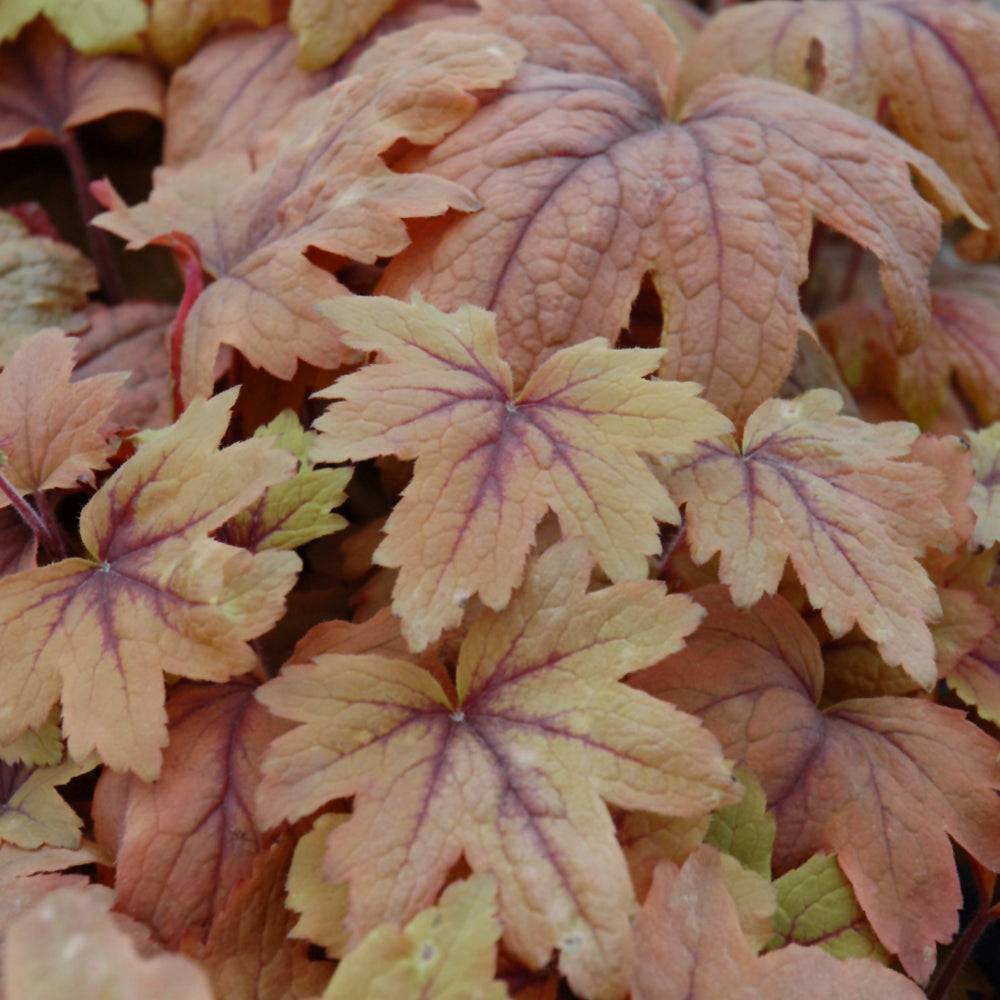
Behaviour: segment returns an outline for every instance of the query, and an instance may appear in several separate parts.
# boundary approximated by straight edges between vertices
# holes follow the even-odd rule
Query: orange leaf
[[[746,424],[741,452],[729,441],[699,445],[694,458],[665,477],[672,494],[686,505],[691,553],[699,565],[720,551],[720,579],[730,586],[736,603],[745,607],[777,589],[787,557],[834,637],[842,636],[856,623],[878,644],[879,652],[891,665],[899,664],[928,689],[937,679],[933,642],[927,623],[941,614],[940,604],[935,588],[917,559],[930,546],[946,548],[954,543],[952,521],[945,504],[949,483],[938,469],[905,459],[919,432],[915,425],[892,423],[873,425],[839,414],[842,399],[833,391],[819,388],[791,401],[775,400],[762,404]]]
[[[146,924],[170,949],[176,947],[186,929],[203,937],[214,913],[222,911],[235,884],[250,875],[255,858],[271,841],[256,828],[251,809],[259,778],[259,763],[267,743],[286,728],[257,704],[251,684],[236,682],[224,685],[178,685],[167,699],[170,738],[158,781],[149,784],[134,775],[103,771],[94,795],[93,812],[99,842],[115,855],[116,908]]]
[[[791,945],[758,957],[740,931],[736,905],[723,880],[722,855],[706,845],[691,855],[680,869],[666,860],[655,871],[652,889],[639,917],[636,935],[637,963],[631,994],[633,1000],[728,1000],[737,996],[742,1000],[847,1000],[922,1000],[924,993],[906,978],[868,959],[837,960],[820,948]]]
[[[129,377],[119,392],[112,415],[122,426],[144,428],[162,428],[172,421],[169,388],[169,357],[167,341],[169,328],[177,313],[176,307],[156,302],[128,301],[114,307],[94,306],[88,311],[89,327],[77,341],[77,364],[73,372],[75,380],[113,371],[129,371]]]
[[[102,432],[110,423],[110,416],[127,373],[97,375],[70,384],[75,342],[58,329],[48,329],[32,336],[16,353],[0,374],[0,448],[4,457],[4,473],[16,489],[23,493],[58,488],[70,488],[94,481],[93,470],[107,468],[109,458],[118,448],[118,440]],[[6,497],[0,497],[0,507],[9,503]]]
[[[202,40],[215,28],[232,20],[248,21],[258,27],[265,27],[271,22],[271,6],[268,0],[152,0],[148,36],[151,48],[162,60],[172,65],[181,64],[194,54]]]
[[[639,453],[690,453],[696,439],[724,432],[731,424],[697,396],[698,385],[645,381],[644,376],[657,365],[661,351],[615,351],[598,338],[556,354],[539,368],[520,392],[514,392],[510,367],[500,358],[491,315],[471,306],[445,315],[420,300],[408,305],[386,298],[344,298],[328,303],[325,310],[350,332],[345,341],[362,350],[379,351],[387,361],[344,377],[319,395],[340,397],[315,424],[322,433],[311,454],[316,461],[360,459],[388,453],[416,461],[415,477],[385,525],[386,537],[374,555],[380,565],[401,567],[392,602],[412,649],[421,650],[446,628],[461,623],[463,603],[474,593],[493,610],[504,608],[520,578],[538,523],[549,508],[557,514],[564,537],[584,536],[602,569],[615,581],[648,576],[647,556],[661,550],[656,521],[677,521],[678,510]]]
[[[681,652],[632,679],[635,685],[699,716],[722,743],[728,755],[745,763],[759,778],[778,822],[773,865],[783,872],[816,854],[834,852],[877,936],[912,976],[925,982],[935,964],[935,943],[948,941],[957,930],[961,894],[949,834],[991,869],[1000,864],[1000,773],[997,743],[957,711],[918,699],[899,697],[858,698],[818,710],[824,670],[817,640],[798,614],[781,597],[763,598],[751,611],[733,607],[722,586],[698,589],[693,596],[710,611],[703,625]]]
[[[80,534],[89,557],[68,559],[0,579],[0,740],[8,741],[42,722],[61,693],[69,755],[81,760],[95,748],[107,764],[151,780],[159,773],[161,747],[167,743],[162,674],[165,670],[182,676],[220,681],[251,668],[257,659],[245,641],[266,632],[283,612],[284,596],[293,583],[300,560],[292,553],[268,552],[252,555],[206,537],[270,485],[288,478],[294,471],[294,457],[258,439],[215,450],[226,428],[235,394],[231,391],[208,402],[195,401],[175,425],[144,446],[109,479],[80,513]]]
[[[798,287],[808,274],[807,255],[814,216],[879,257],[882,281],[902,325],[918,340],[929,318],[926,272],[939,244],[940,216],[911,186],[911,167],[934,188],[952,213],[965,205],[951,181],[932,160],[867,120],[784,84],[731,77],[708,83],[694,94],[675,120],[668,114],[677,70],[676,43],[666,26],[638,0],[488,0],[483,21],[523,43],[529,53],[514,79],[487,105],[439,145],[396,166],[435,173],[470,188],[484,207],[479,213],[417,226],[412,247],[392,262],[378,291],[401,298],[417,289],[441,309],[471,303],[495,311],[500,342],[520,384],[553,350],[598,335],[616,341],[645,275],[650,274],[663,303],[664,378],[700,381],[708,399],[739,424],[764,400],[775,394],[791,367],[800,328],[808,326],[799,306]]]
[[[977,260],[992,257],[1000,247],[1000,123],[1000,72],[994,55],[1000,43],[1000,15],[987,4],[930,0],[867,0],[863,3],[826,0],[822,3],[795,3],[773,0],[745,8],[731,8],[714,17],[687,54],[680,83],[684,93],[718,73],[731,72],[768,76],[809,90],[821,97],[870,118],[881,117],[906,141],[935,159],[991,228],[972,235],[963,242],[961,250]]]
[[[300,47],[298,62],[305,69],[316,70],[335,62],[343,55],[358,38],[368,33],[378,22],[381,17],[395,5],[396,0],[293,0],[289,16],[289,24],[299,37]]]
[[[316,303],[342,290],[334,276],[309,262],[304,252],[313,245],[331,254],[371,263],[402,248],[408,241],[403,217],[439,214],[452,207],[468,211],[478,204],[464,188],[436,177],[395,174],[380,156],[399,139],[432,144],[471,114],[477,103],[468,91],[490,89],[512,74],[521,49],[504,38],[438,33],[386,66],[375,63],[367,73],[351,76],[299,105],[280,129],[271,132],[251,150],[218,149],[177,168],[159,168],[150,200],[130,209],[109,188],[105,212],[94,223],[128,239],[132,249],[179,232],[199,246],[202,268],[216,280],[201,293],[187,317],[181,363],[181,395],[185,400],[211,391],[213,364],[221,343],[233,344],[253,364],[285,380],[293,377],[299,359],[330,370],[356,358],[341,343],[337,330],[315,312]]]
[[[214,1000],[205,972],[192,961],[178,955],[166,954],[147,959],[140,957],[130,936],[118,927],[108,910],[113,899],[110,891],[71,887],[55,889],[9,927],[6,935],[3,983],[7,1000],[45,1000],[71,996],[86,1000],[116,997],[155,997],[159,1000]]]
[[[214,36],[188,63],[172,74],[166,100],[163,163],[174,167],[214,149],[231,148],[249,150],[264,132],[282,123],[298,103],[333,83],[333,73],[308,73],[295,66],[297,39],[285,25],[276,25],[264,31],[234,30]]]
[[[235,886],[224,909],[217,911],[205,944],[190,935],[182,943],[183,952],[199,959],[209,975],[219,997],[225,1000],[298,1000],[316,995],[329,981],[332,967],[329,962],[308,960],[308,943],[287,937],[296,917],[284,906],[284,886],[292,851],[292,837],[287,834],[256,858],[251,875]]]
[[[662,585],[647,581],[619,584],[587,594],[591,565],[582,543],[564,542],[547,550],[504,612],[484,611],[472,626],[459,654],[455,704],[429,673],[406,661],[376,655],[318,656],[313,664],[288,666],[257,695],[274,712],[301,724],[271,745],[258,798],[259,817],[268,825],[305,815],[335,798],[354,794],[354,814],[329,837],[324,874],[330,883],[351,880],[349,925],[355,944],[381,922],[404,922],[433,901],[452,866],[464,854],[474,872],[490,870],[498,877],[506,946],[533,968],[546,964],[554,947],[561,948],[560,967],[579,996],[622,996],[631,963],[630,915],[635,905],[629,874],[603,799],[626,808],[695,817],[735,798],[729,771],[708,734],[674,707],[628,690],[617,680],[679,646],[698,620],[698,610],[685,596],[664,594]]]

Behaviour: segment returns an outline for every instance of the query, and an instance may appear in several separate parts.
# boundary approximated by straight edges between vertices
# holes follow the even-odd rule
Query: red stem
[[[0,468],[0,490],[7,498],[13,507],[46,551],[59,558],[65,558],[65,550],[57,530],[53,534],[43,519],[20,494],[6,476]]]
[[[170,368],[172,383],[172,399],[175,419],[183,413],[186,405],[181,392],[182,355],[186,320],[191,309],[204,287],[204,283],[199,249],[194,240],[184,234],[175,232],[171,234],[171,244],[181,264],[184,275],[184,292],[170,334]]]

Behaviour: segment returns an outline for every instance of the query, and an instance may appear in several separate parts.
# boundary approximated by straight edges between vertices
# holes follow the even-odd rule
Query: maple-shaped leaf
[[[120,387],[128,376],[124,373],[98,375],[71,383],[75,342],[56,328],[35,334],[21,347],[0,373],[0,452],[3,456],[3,472],[15,489],[22,493],[94,483],[93,470],[106,468],[111,455],[117,450],[118,440],[106,432]],[[10,502],[6,497],[0,497],[0,507]]]
[[[285,25],[276,25],[264,31],[235,28],[215,35],[190,61],[171,75],[166,97],[163,163],[173,167],[214,149],[229,148],[250,149],[264,132],[280,124],[300,101],[329,86],[334,80],[332,72],[309,73],[296,67],[297,39]]]
[[[256,858],[251,874],[236,885],[223,909],[216,912],[205,943],[190,934],[182,942],[182,951],[196,958],[208,973],[218,997],[228,1000],[297,1000],[313,996],[328,982],[332,968],[329,962],[309,960],[307,943],[289,938],[289,931],[296,917],[283,906],[285,880],[292,851],[292,837],[286,834]]]
[[[181,234],[198,249],[200,266],[215,280],[199,295],[186,318],[179,389],[183,400],[211,392],[213,364],[221,343],[235,345],[251,364],[286,380],[294,374],[299,359],[330,370],[357,358],[342,344],[337,330],[316,312],[316,303],[343,290],[333,275],[309,262],[304,252],[313,245],[330,254],[370,263],[400,250],[409,241],[403,217],[440,214],[450,208],[473,210],[479,204],[464,188],[436,177],[393,173],[380,156],[398,140],[432,144],[468,117],[479,103],[469,91],[489,90],[513,73],[521,48],[503,37],[438,33],[411,46],[392,61],[374,65],[303,102],[282,126],[261,139],[252,151],[222,148],[176,168],[158,168],[150,200],[130,209],[109,187],[100,194],[110,209],[94,222],[128,240],[131,249]]]
[[[935,189],[951,213],[965,204],[946,174],[930,159],[870,121],[782,83],[733,77],[716,79],[694,93],[676,117],[669,115],[678,65],[676,43],[665,24],[637,0],[483,0],[483,20],[521,42],[529,52],[516,77],[465,124],[437,146],[395,166],[435,173],[469,187],[484,206],[479,213],[416,226],[412,246],[392,262],[377,290],[401,298],[417,290],[442,309],[468,302],[495,311],[501,346],[520,383],[553,350],[596,335],[617,339],[645,276],[649,274],[663,304],[664,377],[701,382],[708,398],[738,423],[777,391],[791,367],[800,328],[809,326],[799,307],[798,287],[808,274],[807,254],[814,216],[879,257],[883,284],[902,325],[918,340],[929,318],[926,272],[940,241],[939,213],[912,188],[911,167]]]
[[[57,325],[67,330],[78,330],[87,324],[81,313],[88,300],[88,294],[99,286],[94,265],[73,246],[45,236],[32,234],[21,221],[9,213],[0,211],[0,365],[6,364],[18,348],[40,329]]]
[[[252,668],[257,658],[246,642],[268,630],[283,612],[284,595],[293,584],[300,560],[292,553],[266,552],[254,555],[205,537],[269,486],[291,476],[295,459],[262,440],[246,441],[217,452],[235,395],[232,390],[207,402],[196,401],[173,426],[148,443],[114,473],[80,513],[80,535],[88,557],[67,559],[0,579],[0,740],[10,740],[42,722],[60,696],[69,755],[83,760],[94,748],[113,769],[127,769],[150,781],[160,770],[160,748],[167,743],[162,672],[217,682]]]
[[[339,964],[320,1000],[353,1000],[362,996],[369,1000],[443,1000],[459,996],[473,1000],[505,1000],[509,995],[505,983],[494,979],[501,926],[497,916],[497,881],[492,875],[477,875],[447,887],[438,904],[421,911],[402,929],[386,923],[372,930]]]
[[[33,849],[44,845],[73,848],[79,847],[83,821],[55,790],[56,786],[64,784],[97,766],[99,762],[94,756],[85,761],[78,762],[70,758],[51,766],[34,766],[23,763],[0,763],[0,841],[28,849]]]
[[[683,650],[632,679],[631,683],[699,716],[719,738],[729,756],[744,763],[758,776],[777,821],[774,868],[781,873],[816,854],[834,852],[881,944],[899,956],[905,971],[924,982],[935,965],[935,943],[948,941],[957,929],[961,894],[949,835],[990,868],[1000,864],[1000,774],[997,743],[958,712],[921,699],[897,697],[856,698],[818,710],[823,681],[823,663],[817,639],[795,610],[780,597],[764,597],[750,610],[735,608],[722,585],[698,589],[692,596],[708,610],[708,617]]]
[[[316,461],[341,461],[390,454],[416,460],[415,475],[384,527],[386,537],[373,557],[381,565],[401,567],[392,602],[410,646],[419,651],[448,627],[460,624],[464,602],[474,593],[493,610],[504,608],[518,582],[539,521],[549,508],[557,514],[564,536],[584,536],[599,565],[614,581],[648,575],[646,556],[661,550],[656,521],[677,521],[677,508],[639,453],[690,453],[696,439],[723,432],[731,424],[698,396],[698,385],[649,381],[644,378],[659,363],[660,350],[613,351],[601,338],[575,345],[545,362],[518,393],[509,367],[499,354],[492,315],[470,306],[446,315],[418,299],[409,305],[385,298],[344,298],[328,303],[324,310],[349,332],[344,341],[362,350],[377,351],[387,361],[343,377],[319,395],[340,397],[314,425],[322,432],[311,453]]]
[[[119,390],[112,416],[119,425],[143,428],[162,428],[171,422],[168,339],[169,329],[177,314],[176,307],[162,303],[131,300],[112,307],[93,305],[87,312],[88,328],[77,340],[74,381],[113,371],[127,371],[128,378]]]
[[[354,814],[329,837],[324,874],[330,883],[351,881],[349,925],[354,943],[383,921],[402,923],[431,903],[450,869],[463,853],[474,871],[491,870],[498,879],[506,946],[531,967],[540,967],[560,947],[560,966],[578,996],[621,996],[631,962],[630,913],[635,905],[629,875],[603,800],[628,808],[685,816],[697,816],[735,798],[727,768],[710,737],[689,717],[654,699],[635,700],[618,679],[680,645],[701,614],[684,595],[665,595],[661,584],[649,581],[623,583],[585,594],[592,566],[581,541],[551,547],[530,570],[526,582],[503,612],[484,611],[473,624],[459,652],[454,698],[427,671],[407,661],[375,655],[320,655],[312,664],[288,666],[257,694],[271,710],[300,724],[271,745],[258,798],[258,813],[266,825],[306,815],[332,799],[354,794]]]
[[[27,32],[38,29],[30,24],[38,15],[42,15],[80,52],[92,55],[113,51],[137,51],[142,47],[137,34],[145,28],[147,21],[147,9],[142,0],[87,0],[86,4],[75,0],[5,0],[0,9],[0,41],[14,39],[28,25]]]
[[[316,435],[303,429],[294,413],[287,409],[269,423],[256,429],[254,437],[273,437],[275,446],[291,451],[299,463],[298,473],[291,479],[268,488],[261,498],[236,515],[225,527],[226,541],[255,552],[267,549],[294,549],[312,540],[341,530],[348,523],[342,516],[332,513],[332,509],[341,505],[346,498],[345,490],[353,469],[315,469],[307,457]]]
[[[170,953],[147,958],[140,957],[130,936],[118,926],[109,910],[113,897],[109,889],[102,893],[77,887],[56,888],[7,929],[4,943],[3,986],[6,1000],[47,1000],[66,995],[88,1000],[100,998],[155,997],[159,1000],[215,1000],[205,972],[188,958]]]
[[[697,445],[693,460],[677,462],[665,479],[673,497],[686,505],[689,545],[697,564],[721,552],[719,573],[740,606],[750,606],[766,593],[776,592],[787,558],[834,637],[843,635],[856,623],[872,638],[888,664],[898,664],[927,688],[937,680],[933,642],[927,623],[941,614],[940,603],[934,585],[917,559],[927,548],[953,545],[952,520],[943,500],[949,482],[938,469],[906,459],[919,432],[916,426],[903,423],[870,424],[839,414],[842,399],[832,390],[816,389],[794,400],[774,400],[763,403],[747,422],[741,449],[730,439]]]
[[[103,771],[94,795],[93,812],[98,842],[115,854],[116,908],[147,925],[166,946],[175,948],[186,930],[203,937],[213,915],[223,909],[235,884],[250,875],[255,858],[271,841],[258,830],[252,811],[262,753],[269,742],[285,728],[255,701],[253,686],[239,681],[220,685],[182,684],[172,690],[167,700],[169,740],[158,781],[149,784],[134,775]]]
[[[0,150],[31,144],[64,144],[69,130],[118,112],[136,110],[159,118],[162,112],[164,87],[161,77],[151,65],[121,57],[88,58],[79,54],[41,20],[25,29],[15,45],[0,46]],[[4,3],[0,16],[0,38],[4,38],[4,18],[19,0]],[[122,0],[104,0],[123,8]],[[79,3],[73,2],[74,10],[84,9]]]
[[[910,980],[867,959],[837,960],[820,948],[792,945],[758,957],[741,933],[735,904],[724,882],[721,854],[706,845],[692,854],[681,869],[667,861],[661,863],[654,876],[653,886],[641,911],[636,931],[637,963],[632,985],[632,1000],[718,1000],[738,996],[742,1000],[800,1000],[805,996],[819,1000],[921,1000],[925,994]]]
[[[936,160],[991,228],[965,238],[962,251],[978,260],[992,256],[1000,249],[1000,122],[1000,74],[993,56],[1000,41],[1000,14],[987,4],[930,0],[867,0],[862,4],[840,0],[800,3],[772,0],[749,8],[725,10],[715,17],[688,51],[680,78],[684,94],[718,73],[736,72],[780,79],[865,116],[884,120],[904,139]]]

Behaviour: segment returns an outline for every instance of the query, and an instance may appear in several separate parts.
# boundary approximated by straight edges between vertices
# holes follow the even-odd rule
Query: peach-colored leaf
[[[177,314],[176,307],[161,303],[132,300],[113,307],[93,306],[86,314],[91,325],[77,340],[77,362],[73,376],[75,380],[114,371],[126,371],[130,374],[118,393],[118,400],[111,415],[120,425],[142,428],[162,428],[172,421],[169,387],[169,357],[167,341],[170,326]]]
[[[887,949],[898,955],[906,972],[924,982],[936,964],[935,943],[948,941],[957,930],[961,895],[949,834],[991,869],[1000,863],[999,745],[961,713],[924,700],[899,697],[858,698],[817,709],[822,687],[822,662],[818,641],[796,612],[781,597],[765,597],[750,611],[735,607],[718,584],[693,595],[710,613],[684,650],[632,679],[634,684],[700,716],[731,757],[746,763],[760,780],[778,822],[773,861],[777,871],[785,871],[819,852],[834,852],[874,930]]]
[[[407,168],[432,172],[467,186],[484,205],[480,213],[417,226],[412,247],[392,262],[378,290],[402,298],[415,288],[441,309],[468,302],[496,312],[500,342],[519,383],[553,350],[596,335],[616,340],[645,275],[649,274],[663,302],[664,377],[701,382],[708,398],[739,424],[777,390],[790,370],[800,328],[808,325],[799,308],[798,287],[808,274],[807,254],[814,216],[878,256],[883,284],[901,323],[918,341],[929,319],[926,271],[939,245],[940,215],[912,188],[911,167],[934,188],[952,213],[965,205],[951,181],[933,161],[870,121],[781,83],[732,77],[715,80],[698,89],[675,119],[668,112],[677,70],[676,44],[665,25],[637,0],[488,0],[483,18],[523,43],[529,52],[516,77],[487,105],[438,146],[405,162]]]
[[[899,664],[928,689],[937,679],[932,636],[926,623],[942,613],[936,590],[917,559],[928,547],[953,545],[952,520],[943,501],[949,482],[938,469],[906,459],[919,432],[915,425],[900,423],[871,424],[839,414],[842,399],[832,390],[817,389],[795,399],[764,402],[746,424],[741,450],[729,439],[697,446],[694,460],[679,463],[665,479],[672,495],[686,506],[691,553],[698,564],[720,551],[720,579],[730,586],[736,603],[743,607],[776,590],[788,558],[834,637],[843,635],[856,623],[872,638],[888,663]]]
[[[178,168],[159,168],[150,200],[130,209],[110,189],[105,193],[109,209],[94,222],[141,246],[178,231],[198,244],[203,269],[215,279],[197,299],[187,317],[181,363],[180,393],[185,400],[211,391],[213,363],[222,342],[238,347],[250,363],[286,380],[293,375],[299,359],[330,370],[357,358],[342,344],[337,330],[316,312],[316,303],[342,290],[335,278],[305,258],[308,247],[370,263],[400,250],[408,241],[404,217],[439,214],[451,207],[472,210],[478,203],[464,188],[440,178],[391,172],[380,155],[399,139],[432,144],[471,114],[478,102],[468,91],[490,89],[512,74],[521,49],[504,38],[439,33],[417,44],[387,67],[376,64],[368,73],[352,76],[304,102],[280,129],[267,134],[252,151],[218,149]]]
[[[271,20],[271,0],[152,0],[148,33],[148,40],[154,52],[169,65],[177,65],[184,62],[193,55],[202,41],[213,29],[230,21],[247,21],[259,28],[267,27]]]
[[[872,386],[891,393],[909,418],[928,428],[944,409],[953,379],[984,424],[1000,418],[1000,303],[961,289],[933,288],[931,299],[932,320],[923,342],[913,351],[903,354],[898,351],[903,338],[888,306],[848,301],[817,319],[817,331],[831,350],[852,388]]]
[[[383,15],[394,7],[397,0],[292,0],[289,16],[289,25],[299,38],[298,65],[307,70],[316,70],[335,62],[356,40],[369,32],[378,22]]]
[[[868,0],[858,3],[836,0],[800,3],[770,0],[746,8],[732,7],[713,19],[688,52],[681,74],[681,91],[688,92],[717,73],[734,72],[771,77],[809,90],[827,100],[871,118],[882,117],[905,141],[934,158],[955,182],[976,212],[988,222],[990,230],[969,236],[961,249],[978,260],[995,255],[1000,245],[1000,72],[994,55],[1000,43],[1000,13],[981,3],[928,0]]]
[[[59,326],[67,330],[79,330],[87,323],[81,312],[88,300],[88,294],[99,286],[96,271],[91,262],[73,246],[46,236],[31,234],[21,221],[9,213],[0,211],[0,365],[6,364],[17,349],[33,334],[48,326]]]
[[[163,163],[174,167],[214,149],[232,148],[249,150],[264,132],[280,124],[299,102],[330,85],[334,79],[330,72],[308,73],[295,66],[297,43],[295,37],[285,25],[276,25],[264,31],[235,28],[214,37],[184,66],[172,74],[166,97]]]
[[[139,956],[131,937],[117,926],[109,911],[113,894],[77,887],[56,888],[8,928],[4,943],[3,986],[7,1000],[52,1000],[57,997],[74,997],[80,1000],[130,1000],[135,997],[154,997],[158,1000],[215,1000],[207,977],[197,964],[180,955],[165,954],[146,959]]]
[[[402,930],[390,923],[378,926],[340,962],[321,1000],[446,1000],[462,997],[471,1000],[508,1000],[506,984],[495,979],[497,946],[502,931],[497,915],[497,881],[492,875],[476,875],[463,882],[454,883],[445,890],[438,904],[421,911]]]
[[[158,781],[150,784],[133,775],[104,770],[95,791],[93,809],[98,841],[114,853],[117,909],[146,924],[170,949],[176,947],[186,929],[202,938],[214,914],[223,909],[235,884],[250,875],[255,858],[272,840],[258,830],[251,809],[259,779],[259,763],[268,742],[286,729],[256,703],[252,685],[235,682],[222,685],[183,684],[173,689],[167,701],[169,741]]]
[[[420,300],[408,305],[387,298],[342,298],[328,303],[325,311],[349,332],[344,341],[360,349],[379,352],[386,361],[344,377],[320,395],[340,397],[315,424],[322,433],[311,454],[317,461],[339,461],[391,454],[416,461],[415,476],[385,526],[386,537],[374,555],[380,565],[401,567],[392,602],[411,647],[420,651],[445,628],[460,624],[464,602],[475,593],[492,609],[504,608],[520,578],[538,523],[549,508],[557,514],[564,537],[585,536],[597,562],[613,581],[647,576],[646,556],[661,549],[656,521],[677,521],[677,508],[639,453],[691,453],[695,440],[723,432],[732,425],[698,396],[698,385],[646,381],[662,352],[646,350],[615,351],[598,338],[553,355],[517,393],[509,367],[499,356],[492,315],[470,306],[445,315]]]
[[[75,342],[55,328],[35,334],[19,349],[0,374],[0,443],[4,473],[14,487],[22,493],[58,488],[70,488],[94,481],[93,470],[104,469],[118,446],[117,438],[107,432],[119,389],[128,376],[124,373],[105,374],[70,383]],[[6,497],[0,497],[0,507],[9,503]]]
[[[208,402],[195,401],[176,424],[145,445],[108,480],[80,513],[80,534],[88,557],[72,558],[0,579],[0,739],[9,740],[42,722],[60,695],[69,754],[80,760],[95,748],[106,763],[152,780],[160,769],[160,749],[167,741],[162,671],[198,679],[222,680],[253,667],[257,658],[245,641],[266,632],[283,612],[284,596],[293,583],[300,560],[292,553],[266,552],[254,555],[210,539],[207,535],[272,484],[291,476],[295,459],[260,440],[246,441],[217,452],[235,396],[232,390]]]
[[[153,66],[123,57],[88,58],[79,54],[43,22],[39,21],[26,29],[15,44],[0,46],[0,150],[31,144],[62,144],[67,131],[117,112],[136,111],[158,117],[162,114],[163,82]],[[3,16],[0,12],[0,38],[4,35]],[[80,3],[73,3],[73,8],[82,9]]]
[[[143,30],[147,22],[147,10],[142,0],[88,0],[84,3],[74,0],[5,0],[0,7],[0,40],[14,39],[27,24],[27,32],[34,30],[30,23],[39,15],[43,15],[78,51],[94,55],[111,51],[138,51],[141,46],[137,33]]]
[[[911,981],[871,960],[857,959],[838,961],[820,948],[794,945],[758,957],[741,933],[735,904],[723,880],[722,856],[706,845],[694,853],[680,869],[665,860],[654,875],[653,887],[640,914],[636,934],[637,963],[631,993],[633,1000],[721,1000],[738,997],[742,1000],[848,1000],[921,1000],[925,994]]]
[[[433,901],[448,872],[463,853],[474,871],[491,870],[498,878],[505,943],[522,961],[537,969],[561,948],[560,967],[579,996],[621,996],[632,960],[629,916],[635,905],[629,874],[602,799],[629,808],[683,816],[697,816],[735,798],[728,771],[712,740],[688,717],[656,699],[635,700],[618,679],[678,647],[699,618],[699,611],[684,595],[664,595],[662,585],[648,581],[623,583],[585,594],[592,566],[581,541],[551,547],[530,570],[526,582],[503,612],[484,611],[473,624],[459,654],[454,700],[427,672],[411,663],[376,655],[320,656],[310,665],[285,666],[283,674],[260,689],[258,696],[274,712],[301,724],[271,745],[258,798],[258,814],[268,825],[307,814],[338,796],[355,795],[352,818],[332,832],[323,873],[331,883],[351,880],[349,923],[354,943],[383,921],[402,923]]]
[[[296,917],[284,906],[284,886],[292,851],[292,837],[287,834],[256,858],[251,874],[235,887],[224,909],[217,912],[205,943],[188,934],[182,943],[183,952],[197,958],[208,973],[218,997],[228,1000],[301,1000],[315,995],[329,980],[332,968],[329,962],[308,960],[308,944],[287,937]]]

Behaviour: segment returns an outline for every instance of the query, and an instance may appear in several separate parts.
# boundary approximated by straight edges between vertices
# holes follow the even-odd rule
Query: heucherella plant
[[[578,997],[582,1000],[719,1000],[730,997],[937,1000],[986,985],[971,950],[1000,912],[1000,591],[996,582],[1000,524],[1000,12],[977,0],[649,0],[398,0],[272,4],[130,2],[48,3],[3,6],[0,16],[0,645],[0,991],[10,1000],[137,994],[235,1000]]]

